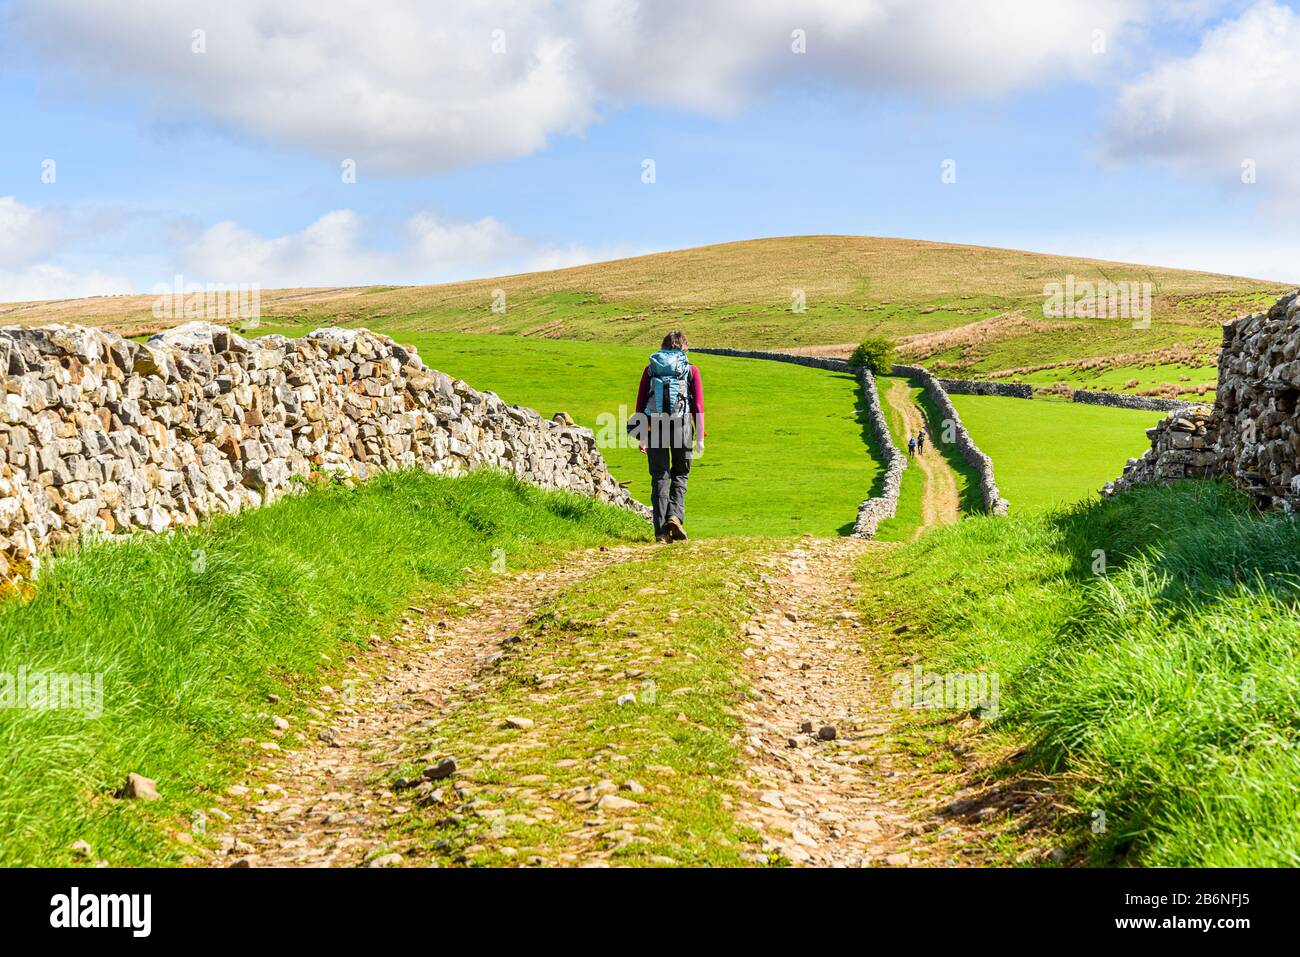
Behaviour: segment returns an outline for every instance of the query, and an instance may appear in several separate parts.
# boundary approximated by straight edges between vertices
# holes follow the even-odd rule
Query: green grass
[[[691,360],[700,368],[705,394],[707,440],[704,453],[694,462],[687,497],[686,526],[693,536],[741,535],[836,534],[850,531],[859,505],[869,495],[881,472],[854,409],[861,405],[861,392],[853,376],[768,361],[693,355]],[[494,391],[506,401],[536,408],[546,416],[565,410],[579,423],[622,444],[601,448],[611,471],[642,503],[650,500],[647,461],[634,446],[628,448],[624,423],[635,402],[640,373],[656,343],[640,346],[450,334],[411,334],[400,339],[416,345],[425,364],[458,377],[478,389]]]
[[[1295,670],[1300,637],[1300,527],[1285,514],[1254,515],[1243,497],[1215,483],[1185,482],[1171,488],[1140,489],[1109,501],[1002,519],[977,518],[943,528],[902,549],[871,554],[863,564],[869,613],[912,622],[912,631],[896,639],[899,656],[916,655],[928,671],[996,671],[1001,683],[1000,715],[985,732],[993,755],[1011,753],[995,767],[1002,774],[1052,775],[1064,793],[1057,806],[1068,809],[1057,823],[1072,859],[1098,863],[1163,866],[1297,866],[1300,857],[1300,684]],[[1101,811],[1106,829],[1095,833],[1090,826]]]
[[[174,862],[185,849],[161,836],[166,830],[188,831],[191,812],[209,806],[228,774],[245,765],[256,749],[236,744],[243,736],[272,741],[270,692],[282,696],[281,710],[310,705],[331,664],[402,613],[412,599],[450,587],[488,564],[500,548],[512,567],[542,562],[562,548],[649,537],[645,524],[633,515],[575,496],[543,492],[496,473],[482,472],[458,480],[411,473],[384,475],[356,489],[328,487],[215,522],[208,530],[87,546],[51,563],[30,600],[0,603],[0,672],[102,674],[102,714],[9,707],[0,712],[0,866],[70,863],[69,842],[88,840],[96,858],[118,865]],[[130,771],[155,779],[164,799],[150,804],[111,797]]]
[[[1010,501],[1012,512],[1033,511],[1071,503],[1095,496],[1099,489],[1121,473],[1128,457],[1136,457],[1150,445],[1144,431],[1164,417],[1165,413],[1113,408],[1076,403],[1015,399],[992,396],[952,395],[954,405],[979,448],[993,459],[995,478],[1003,496]]]
[[[606,857],[619,866],[743,866],[751,863],[759,840],[731,814],[743,768],[736,743],[741,727],[734,708],[749,686],[742,676],[743,625],[752,613],[751,596],[762,571],[754,560],[771,543],[745,537],[651,550],[642,558],[619,563],[565,589],[537,613],[503,660],[490,693],[476,695],[420,735],[414,749],[457,756],[460,780],[472,788],[472,803],[453,801],[413,811],[398,825],[412,841],[402,844],[408,860],[479,866],[580,863]],[[573,791],[591,786],[634,803],[629,807],[595,809],[572,799]],[[508,715],[530,718],[534,725],[521,731],[504,726]],[[419,776],[419,763],[396,767],[393,776]],[[645,790],[616,790],[632,781]]]

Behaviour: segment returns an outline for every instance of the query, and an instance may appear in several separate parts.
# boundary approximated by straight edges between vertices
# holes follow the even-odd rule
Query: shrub
[[[894,363],[895,343],[887,337],[874,336],[864,339],[854,350],[848,361],[851,367],[864,367],[874,374],[889,374]]]

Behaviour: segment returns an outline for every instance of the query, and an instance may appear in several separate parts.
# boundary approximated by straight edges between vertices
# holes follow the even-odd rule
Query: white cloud
[[[518,234],[491,216],[475,221],[452,220],[422,211],[407,220],[393,249],[383,242],[385,237],[369,235],[361,217],[351,210],[337,210],[326,214],[298,232],[270,238],[259,236],[227,220],[207,229],[182,251],[179,264],[189,281],[260,284],[264,288],[381,284],[424,284],[581,264],[628,254],[625,250],[590,250],[579,246],[557,247]]]
[[[19,203],[14,196],[0,197],[0,269],[31,263],[48,253],[54,246],[60,234],[60,226],[57,216]]]
[[[786,82],[829,81],[863,89],[892,88],[950,97],[996,95],[1037,84],[1095,76],[1113,64],[1093,53],[1094,30],[1104,31],[1108,50],[1119,50],[1131,27],[1196,7],[1185,0],[753,0],[740,6],[729,0],[507,0],[489,5],[467,0],[391,0],[373,8],[346,0],[287,5],[271,0],[134,0],[129,4],[106,4],[93,0],[15,0],[13,21],[26,42],[96,91],[122,84],[143,88],[166,118],[208,117],[256,137],[300,147],[337,161],[353,157],[366,172],[427,172],[531,153],[556,134],[580,133],[607,107],[637,101],[722,113],[743,107],[765,91]],[[807,53],[793,54],[791,33],[806,31]],[[193,31],[203,30],[204,53],[193,52]]]
[[[1119,160],[1152,159],[1182,174],[1215,179],[1225,185],[1242,186],[1243,162],[1254,161],[1258,188],[1300,193],[1300,14],[1271,0],[1261,0],[1235,19],[1228,20],[1206,33],[1196,53],[1164,62],[1122,88],[1108,135],[1108,155]]]
[[[51,211],[23,205],[12,196],[0,197],[0,302],[15,302],[46,299],[58,299],[131,292],[131,284],[126,278],[97,271],[84,274],[44,261],[52,254],[66,233],[61,217]]]

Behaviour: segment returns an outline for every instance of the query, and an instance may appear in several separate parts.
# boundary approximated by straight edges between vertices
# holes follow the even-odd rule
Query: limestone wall
[[[948,394],[964,394],[994,396],[1013,398],[1032,399],[1034,395],[1033,387],[1027,384],[974,380],[949,379],[935,377]]]
[[[1197,404],[1187,401],[1105,392],[1082,390],[1073,390],[1071,401],[1110,407],[1152,411],[1174,411],[1184,409]]]
[[[845,372],[852,370],[846,360],[840,359],[762,351],[740,350],[725,348],[699,348],[692,346],[691,351],[697,353],[742,358],[760,359],[783,362],[827,370]]]
[[[1225,326],[1216,393],[1215,413],[1218,420],[1216,443],[1218,472],[1255,496],[1261,505],[1282,505],[1291,510],[1300,504],[1300,290],[1283,296],[1268,311],[1251,315]]]
[[[154,532],[195,525],[208,516],[269,502],[291,490],[294,480],[322,480],[331,473],[359,481],[378,471],[417,467],[431,473],[458,474],[480,466],[498,467],[542,487],[572,491],[647,514],[607,471],[591,432],[514,405],[427,367],[412,350],[366,330],[322,329],[294,341],[276,335],[247,341],[224,327],[191,322],[140,344],[99,329],[70,326],[0,329],[0,573],[10,576],[33,569],[41,553],[88,535],[112,535],[139,529]]]
[[[1146,433],[1152,444],[1139,459],[1129,459],[1121,476],[1101,490],[1107,495],[1143,484],[1162,483],[1185,478],[1208,478],[1217,474],[1218,453],[1216,448],[1217,422],[1209,406],[1188,406],[1171,413]]]
[[[1195,407],[1178,410],[1148,433],[1153,443],[1139,460],[1131,460],[1122,476],[1102,490],[1105,494],[1148,483],[1186,478],[1225,478],[1253,496],[1261,507],[1280,506],[1291,511],[1300,505],[1300,290],[1283,295],[1269,310],[1246,316],[1224,326],[1214,408]]]
[[[884,460],[885,471],[879,495],[870,498],[860,504],[853,534],[869,539],[874,537],[880,523],[896,515],[903,470],[907,467],[906,457],[894,444],[881,406],[874,375],[863,367],[855,370],[864,394],[867,413],[873,436]]]

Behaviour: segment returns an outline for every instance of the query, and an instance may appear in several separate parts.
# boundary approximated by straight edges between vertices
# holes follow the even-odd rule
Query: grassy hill
[[[770,238],[713,245],[552,271],[429,286],[273,290],[262,292],[262,318],[274,324],[310,328],[329,324],[364,325],[400,338],[416,332],[457,332],[650,344],[671,327],[683,327],[696,344],[843,352],[867,333],[881,333],[903,340],[905,357],[960,374],[1011,377],[1035,376],[1039,384],[1097,378],[1098,357],[1122,389],[1144,363],[1173,366],[1168,380],[1179,383],[1180,369],[1202,369],[1219,342],[1218,324],[1269,303],[1287,288],[1285,284],[1222,275],[975,246],[872,237],[808,236]],[[1044,319],[1044,285],[1069,277],[1080,281],[1151,282],[1153,289],[1151,328],[1137,331],[1126,320]],[[0,323],[34,324],[57,321],[107,325],[134,334],[171,324],[154,319],[150,295],[0,306]],[[802,290],[807,311],[791,311],[794,291]],[[494,291],[504,293],[505,311],[492,311]]]

